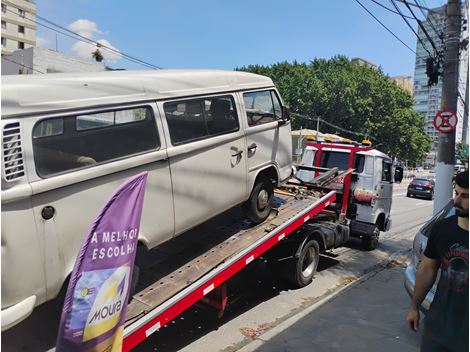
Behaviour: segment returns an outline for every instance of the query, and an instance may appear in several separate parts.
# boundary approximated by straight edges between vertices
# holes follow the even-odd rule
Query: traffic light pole
[[[460,41],[460,27],[461,21],[460,4],[460,0],[448,0],[445,40],[444,45],[445,49],[444,53],[441,110],[457,111],[458,87],[459,45]],[[448,201],[452,196],[453,189],[452,182],[455,160],[455,128],[450,133],[439,133],[439,143],[437,159],[435,197],[433,213],[436,214]]]

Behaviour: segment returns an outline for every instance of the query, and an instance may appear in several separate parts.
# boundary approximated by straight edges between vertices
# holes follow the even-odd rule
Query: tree
[[[98,62],[102,62],[104,58],[102,54],[99,49],[96,49],[95,51],[91,53],[92,57]]]
[[[425,121],[420,115],[412,110],[413,101],[411,95],[402,89],[379,69],[374,69],[353,63],[344,56],[337,56],[329,60],[315,59],[309,63],[287,62],[277,63],[269,66],[252,65],[236,69],[268,76],[272,78],[292,113],[292,125],[294,129],[302,127],[316,129],[316,117],[342,128],[372,138],[378,148],[398,158],[416,162],[422,159],[430,149],[431,139],[425,132]],[[321,128],[322,132],[336,132],[334,128],[323,124]],[[358,140],[361,136],[340,132],[344,136]]]
[[[455,152],[456,158],[460,160],[463,163],[468,162],[469,157],[468,154],[468,144],[464,142],[458,142],[456,145]]]

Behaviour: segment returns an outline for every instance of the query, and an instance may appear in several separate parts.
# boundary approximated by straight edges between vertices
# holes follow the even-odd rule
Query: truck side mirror
[[[398,165],[395,169],[394,175],[394,179],[396,183],[401,183],[401,182],[403,178],[403,167],[399,166]]]

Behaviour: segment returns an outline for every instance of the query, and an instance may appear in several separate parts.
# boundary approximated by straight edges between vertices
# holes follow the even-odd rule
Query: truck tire
[[[301,250],[298,258],[294,258],[288,265],[288,272],[286,272],[287,278],[294,287],[299,288],[304,287],[308,285],[312,282],[313,278],[316,273],[318,265],[320,252],[319,249],[319,243],[315,240],[308,240],[303,246]]]
[[[269,215],[272,207],[274,192],[274,188],[271,181],[266,178],[262,178],[257,180],[255,185],[248,200],[244,203],[243,208],[246,215],[256,224],[262,223]]]
[[[378,225],[377,227],[377,223],[374,228],[373,234],[363,234],[362,237],[362,245],[363,249],[368,250],[373,250],[377,247],[379,240],[380,231]]]

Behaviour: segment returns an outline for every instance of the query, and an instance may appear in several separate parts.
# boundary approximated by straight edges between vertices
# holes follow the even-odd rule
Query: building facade
[[[435,129],[433,121],[436,114],[441,108],[442,84],[442,76],[439,76],[438,84],[430,86],[428,86],[428,77],[426,73],[426,59],[434,55],[434,50],[424,31],[418,26],[418,35],[424,46],[417,39],[414,80],[413,82],[414,96],[414,110],[418,112],[426,121],[426,132],[433,139],[433,143],[431,151],[436,151],[438,147],[439,132]],[[460,50],[459,79],[459,88],[462,98],[458,98],[457,113],[459,121],[456,130],[456,142],[467,139],[468,130],[467,126],[468,122],[464,122],[465,104],[464,100],[467,94],[466,82],[468,73],[468,50]],[[427,33],[434,43],[438,52],[442,52],[443,48],[443,43],[440,37],[445,32],[446,12],[446,5],[439,8],[431,9],[427,15],[426,21],[421,21]],[[468,14],[464,6],[462,6],[462,24],[468,19]],[[461,40],[467,37],[467,27],[463,24],[461,32]]]
[[[36,5],[34,1],[30,0],[1,0],[1,49],[1,55],[10,55],[15,51],[29,48],[36,46]]]
[[[390,77],[398,86],[410,93],[410,95],[413,95],[413,80],[412,76],[392,76],[394,77]]]
[[[64,72],[95,72],[108,70],[105,65],[106,64],[82,58],[69,56],[62,53],[49,49],[35,47],[22,50],[18,50],[9,56],[2,56],[1,75],[26,74],[42,74]]]

